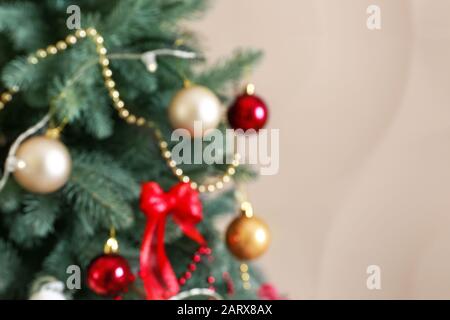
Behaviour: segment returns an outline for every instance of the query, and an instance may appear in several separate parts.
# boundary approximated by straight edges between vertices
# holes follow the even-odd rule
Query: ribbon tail
[[[164,241],[165,237],[165,219],[163,219],[162,223],[159,223],[157,227],[157,241],[156,245],[157,265],[158,263],[157,271],[159,272],[158,279],[160,280],[160,284],[164,291],[160,299],[167,299],[177,294],[180,290],[177,277],[169,260],[166,254],[165,249],[165,245]]]
[[[156,226],[156,222],[147,222],[143,240],[141,247],[140,254],[140,276],[142,279],[147,299],[150,300],[153,298],[153,289],[157,287],[156,285],[157,283],[155,277],[152,276],[152,263],[151,259],[152,255],[152,242],[153,238],[154,230]]]
[[[164,246],[165,215],[163,217],[149,221],[148,220],[141,248],[140,257],[140,275],[143,282],[147,300],[158,300],[167,299],[178,293],[179,289],[177,278],[165,253]]]
[[[191,224],[182,223],[178,223],[184,234],[188,237],[202,246],[206,246],[207,242],[206,241],[200,232],[196,229],[195,225]]]

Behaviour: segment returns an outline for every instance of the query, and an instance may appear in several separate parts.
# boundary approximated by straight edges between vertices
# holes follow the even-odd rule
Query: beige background
[[[201,33],[211,58],[225,55],[238,46],[257,47],[266,50],[266,60],[252,76],[260,93],[270,104],[272,115],[270,127],[281,129],[281,169],[279,175],[263,177],[251,187],[252,199],[259,215],[268,220],[273,231],[274,241],[270,251],[261,261],[271,281],[292,298],[450,298],[450,0],[219,0],[207,17],[195,26]],[[366,287],[366,267],[372,264],[380,265],[382,273],[382,291],[369,291]],[[380,5],[382,10],[382,30],[370,32],[366,26],[366,8],[371,4]]]

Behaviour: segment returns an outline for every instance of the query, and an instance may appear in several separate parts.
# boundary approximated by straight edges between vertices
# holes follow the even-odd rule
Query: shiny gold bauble
[[[173,98],[168,110],[169,114],[169,120],[173,128],[176,129],[180,128],[188,130],[191,136],[195,138],[201,137],[207,134],[209,130],[217,128],[221,120],[223,113],[223,108],[219,99],[212,91],[205,87],[190,85],[179,91]],[[196,123],[198,127],[201,123],[201,128],[197,128],[200,130],[194,130]]]
[[[20,145],[16,153],[17,165],[13,174],[16,180],[22,187],[31,192],[42,194],[51,193],[56,191],[66,184],[69,178],[71,171],[72,163],[70,155],[65,145],[57,139],[52,138],[45,136],[36,136],[27,140]]]
[[[267,250],[270,244],[270,232],[265,222],[256,217],[249,217],[242,215],[234,220],[227,229],[226,236],[226,243],[231,253],[240,260],[251,260],[259,257]]]

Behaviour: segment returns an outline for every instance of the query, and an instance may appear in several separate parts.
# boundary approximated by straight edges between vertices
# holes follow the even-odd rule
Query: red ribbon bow
[[[157,183],[153,182],[143,184],[141,193],[140,204],[141,209],[147,217],[147,223],[140,254],[140,275],[143,281],[148,300],[156,300],[167,299],[179,292],[179,285],[175,274],[169,260],[166,256],[164,242],[164,236],[166,219],[169,214],[172,214],[173,220],[178,224],[185,235],[201,245],[206,245],[206,241],[194,226],[203,219],[202,210],[202,206],[197,192],[191,188],[189,184],[185,183],[180,183],[175,186],[166,194]]]

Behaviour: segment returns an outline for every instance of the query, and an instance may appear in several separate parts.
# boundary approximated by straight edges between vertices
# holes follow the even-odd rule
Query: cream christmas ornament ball
[[[223,112],[224,110],[218,97],[208,88],[202,86],[192,85],[180,90],[174,97],[169,107],[169,120],[173,128],[177,129],[180,128],[188,130],[192,137],[196,138],[201,137],[208,133],[209,130],[217,128],[222,118]],[[196,130],[195,124],[202,126]]]
[[[29,300],[66,300],[68,299],[64,292],[65,287],[64,283],[52,277],[48,276],[45,276],[38,279],[33,283]]]
[[[71,158],[68,150],[64,144],[57,139],[52,138],[45,136],[36,136],[27,140],[20,145],[16,153],[17,166],[13,174],[16,180],[22,187],[31,192],[36,193],[43,194],[55,192],[66,184],[70,176],[72,164]]]

